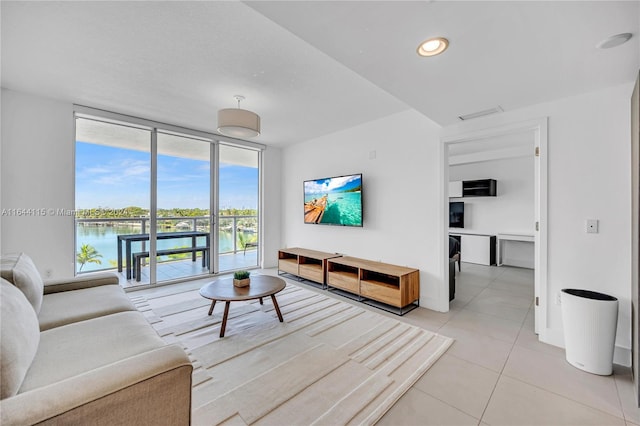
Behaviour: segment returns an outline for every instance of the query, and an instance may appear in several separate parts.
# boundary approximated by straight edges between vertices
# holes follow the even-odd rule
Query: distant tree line
[[[149,217],[149,209],[145,209],[137,206],[131,206],[117,209],[105,207],[101,207],[89,209],[81,209],[76,212],[76,217],[85,219],[112,218],[128,218]],[[191,208],[173,208],[171,209],[158,209],[158,217],[200,217],[209,215],[209,209]],[[220,210],[220,216],[257,216],[257,209],[246,209],[229,208]]]

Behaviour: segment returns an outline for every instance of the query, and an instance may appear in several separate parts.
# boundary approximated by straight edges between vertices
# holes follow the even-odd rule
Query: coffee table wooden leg
[[[212,313],[214,309],[216,302],[216,300],[213,300],[211,306],[209,310],[208,315],[212,315]]]
[[[260,305],[263,305],[263,299],[261,296],[259,299]]]
[[[224,337],[226,326],[229,309],[230,303],[228,300],[225,304],[224,314],[223,317],[220,333],[220,337]]]
[[[283,322],[283,318],[280,310],[275,295],[271,295],[271,298],[275,309],[278,316],[280,322]]]

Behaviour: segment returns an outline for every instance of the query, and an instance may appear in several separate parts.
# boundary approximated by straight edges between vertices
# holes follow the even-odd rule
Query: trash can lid
[[[608,301],[615,301],[619,300],[615,297],[605,294],[593,291],[580,289],[563,289],[560,291],[577,297],[581,297],[595,300]]]

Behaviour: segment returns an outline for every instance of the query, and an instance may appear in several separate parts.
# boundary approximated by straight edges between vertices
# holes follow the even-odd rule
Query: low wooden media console
[[[298,248],[280,249],[278,269],[283,272],[288,273],[321,284],[328,289],[336,289],[350,294],[360,301],[387,309],[376,302],[395,308],[392,312],[402,315],[418,306],[420,293],[419,270],[400,266],[335,254]]]
[[[340,254],[324,252],[300,248],[279,249],[278,258],[279,256],[278,267],[279,270],[320,284],[324,287],[326,283],[326,263],[328,259],[341,256]]]
[[[371,300],[383,303],[398,308],[401,314],[406,313],[405,308],[419,302],[420,285],[419,280],[419,270],[395,265],[351,257],[341,257],[327,260],[327,285],[356,295],[365,302]]]

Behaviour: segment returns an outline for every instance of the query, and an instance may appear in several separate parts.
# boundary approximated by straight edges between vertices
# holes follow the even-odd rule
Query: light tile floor
[[[440,313],[422,308],[416,309],[401,317],[386,312],[294,280],[287,276],[282,277],[306,288],[454,338],[455,342],[430,370],[410,388],[377,424],[385,426],[418,425],[603,425],[640,426],[640,411],[635,403],[630,369],[616,365],[612,376],[598,376],[577,369],[566,362],[563,349],[539,342],[533,330],[533,270],[508,267],[489,267],[463,263],[461,272],[456,272],[456,296],[447,313]],[[148,296],[178,294],[185,289],[199,288],[207,279],[202,279],[169,286],[161,286],[144,290]],[[255,272],[277,275],[275,268]]]
[[[492,267],[463,263],[461,272],[456,272],[456,295],[448,313],[440,313],[425,309],[416,309],[401,318],[406,321],[456,339],[451,348],[398,402],[380,421],[381,425],[640,425],[640,411],[635,404],[630,369],[616,366],[614,375],[606,377],[591,374],[577,369],[566,362],[563,349],[540,343],[533,331],[533,270],[508,267]]]

